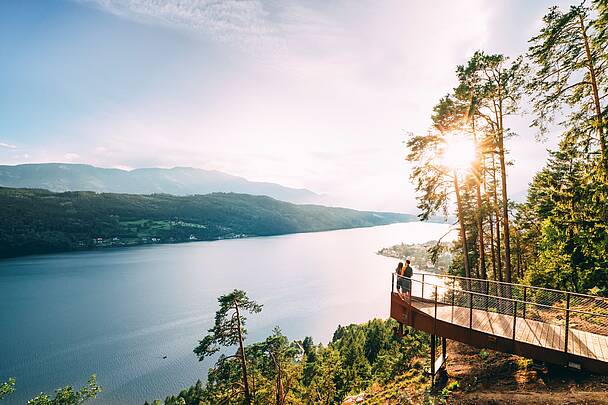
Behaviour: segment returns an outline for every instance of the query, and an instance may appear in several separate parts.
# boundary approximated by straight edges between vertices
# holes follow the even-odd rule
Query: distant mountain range
[[[306,189],[289,188],[275,183],[249,181],[244,178],[213,170],[206,170],[187,167],[176,167],[171,169],[153,168],[134,169],[130,171],[118,169],[101,168],[84,164],[44,163],[42,164],[25,164],[13,166],[0,165],[0,186],[4,187],[45,189],[56,192],[75,191],[89,191],[115,193],[146,194],[162,193],[180,196],[218,192],[229,192],[268,196],[279,200],[296,203],[321,203],[322,196]]]

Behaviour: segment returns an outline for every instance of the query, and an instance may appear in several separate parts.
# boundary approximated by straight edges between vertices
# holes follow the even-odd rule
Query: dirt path
[[[430,392],[430,380],[423,372],[428,366],[428,358],[418,359],[418,365],[396,378],[394,382],[384,386],[373,387],[363,394],[349,398],[349,404],[389,405],[424,404],[495,405],[499,404],[522,405],[608,405],[608,377],[568,370],[562,367],[544,367],[533,364],[531,360],[490,350],[481,350],[456,342],[448,342],[447,380],[440,388]]]
[[[458,394],[453,395],[448,401],[449,404],[477,405],[484,404],[510,404],[543,405],[588,405],[607,404],[606,393],[580,391],[576,392],[532,392],[508,391],[506,392],[476,392],[462,395]]]
[[[458,387],[447,398],[448,404],[519,404],[523,405],[584,404],[608,404],[608,376],[600,376],[569,370],[559,367],[534,367],[530,360],[489,350],[481,350],[455,342],[450,342],[448,346],[448,358],[447,369],[450,382],[458,381]]]

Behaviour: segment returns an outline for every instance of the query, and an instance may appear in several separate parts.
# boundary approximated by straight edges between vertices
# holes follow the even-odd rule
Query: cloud
[[[522,28],[532,26],[545,7],[519,0],[516,6],[503,1],[471,0],[457,2],[416,0],[354,1],[255,0],[74,0],[133,23],[121,35],[121,43],[106,43],[106,47],[138,51],[144,47],[159,55],[157,63],[134,63],[132,69],[106,75],[112,101],[64,123],[59,141],[45,134],[30,152],[32,161],[74,160],[110,167],[191,166],[220,170],[255,180],[276,182],[332,195],[335,204],[360,208],[416,211],[412,185],[408,181],[410,168],[404,163],[406,131],[419,132],[427,130],[433,105],[455,85],[454,69],[478,48],[515,54],[524,50],[530,34]],[[509,145],[519,166],[510,169],[511,191],[525,186],[530,178],[529,159],[521,153],[536,150],[523,128],[520,149],[514,139]],[[86,61],[85,69],[98,65],[124,66],[124,52],[109,53],[97,62],[75,51],[71,65]],[[116,39],[101,22],[95,26],[95,40],[103,44]],[[61,43],[70,49],[79,32],[70,31]],[[96,23],[100,13],[89,13]],[[63,145],[70,145],[71,155],[67,155]],[[170,29],[187,35],[170,35]],[[519,9],[515,16],[504,12]],[[114,94],[129,94],[127,100]]]
[[[345,36],[345,32],[337,21],[316,9],[314,4],[296,0],[274,1],[251,0],[75,0],[85,4],[90,4],[101,10],[117,16],[141,23],[157,25],[230,44],[250,54],[262,54],[266,57],[274,54],[275,58],[274,62],[284,56],[293,44],[292,40],[306,37],[313,38],[317,43],[324,38]]]
[[[16,145],[3,142],[0,142],[0,148],[15,149],[18,147]]]
[[[103,10],[118,16],[145,23],[158,24],[197,33],[209,34],[217,39],[228,41],[233,40],[243,40],[252,41],[254,37],[266,36],[272,34],[272,27],[269,20],[269,14],[261,1],[253,0],[226,0],[222,1],[212,0],[80,0],[84,3],[90,3]]]
[[[76,153],[74,153],[68,152],[63,155],[63,158],[68,162],[72,162],[77,160],[80,159],[80,155]]]
[[[218,75],[219,80],[207,81],[196,70],[214,63],[204,59],[191,63],[192,71],[180,72],[188,81],[187,89],[180,92],[180,97],[166,97],[167,90],[160,85],[156,94],[146,93],[146,100],[109,111],[104,120],[92,117],[73,132],[104,140],[103,149],[91,154],[88,144],[77,150],[85,160],[108,166],[194,166],[221,170],[255,180],[270,181],[330,194],[342,205],[364,208],[395,209],[414,208],[414,202],[403,157],[404,130],[425,131],[433,103],[453,86],[453,68],[483,43],[489,29],[488,18],[493,11],[476,0],[460,3],[440,3],[387,1],[382,3],[341,1],[316,3],[293,0],[221,2],[202,1],[87,0],[100,9],[122,18],[188,32],[236,45],[221,49],[239,62],[237,66]],[[206,41],[194,41],[193,50],[204,55]],[[444,12],[435,13],[439,4]],[[179,77],[171,85],[179,85]]]

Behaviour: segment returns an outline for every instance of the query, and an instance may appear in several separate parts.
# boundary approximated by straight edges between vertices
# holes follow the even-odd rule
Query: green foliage
[[[14,378],[10,378],[5,382],[0,384],[0,400],[2,400],[5,396],[9,395],[15,391],[15,386],[16,382]]]
[[[0,204],[4,212],[0,219],[0,258],[27,254],[44,253],[97,247],[120,246],[149,243],[172,243],[193,240],[210,240],[250,236],[263,236],[379,225],[414,220],[413,216],[402,214],[368,212],[311,205],[297,205],[276,200],[268,197],[229,193],[219,193],[180,197],[168,195],[138,195],[85,192],[55,193],[43,190],[0,188]]]
[[[598,1],[593,3],[599,10],[584,4],[570,7],[566,12],[557,7],[552,7],[543,19],[544,24],[539,35],[531,39],[531,46],[528,55],[536,68],[528,86],[529,93],[533,96],[536,118],[532,124],[545,131],[547,122],[551,122],[556,114],[567,110],[569,114],[558,114],[567,118],[559,123],[568,128],[577,128],[571,135],[576,135],[577,140],[590,148],[601,150],[601,160],[605,164],[605,152],[606,144],[604,128],[606,124],[601,100],[605,94],[605,87],[608,82],[608,66],[604,63],[606,59],[606,34],[602,27],[605,25],[606,14],[602,12],[604,2]]]
[[[247,318],[240,313],[237,316],[237,311],[241,311],[245,310],[251,313],[259,313],[263,306],[248,298],[244,291],[235,289],[231,293],[218,297],[219,308],[216,312],[214,326],[208,330],[209,334],[204,337],[194,351],[200,361],[207,357],[217,353],[221,347],[228,347],[237,345],[239,343],[240,335],[246,336],[246,329],[244,328]]]
[[[460,121],[464,115],[464,109],[450,96],[446,96],[440,100],[433,110],[433,129],[427,133],[410,137],[407,142],[408,153],[406,159],[414,164],[410,177],[414,184],[417,195],[418,207],[421,212],[418,217],[422,220],[428,220],[431,215],[440,212],[447,217],[449,204],[454,194],[454,176],[451,169],[443,164],[442,157],[445,153],[448,133],[460,128]]]
[[[218,359],[212,380],[216,381],[221,388],[220,392],[229,398],[239,394],[240,390],[233,389],[236,383],[232,380],[232,376],[239,374],[243,382],[242,388],[246,403],[251,401],[251,395],[248,384],[247,365],[247,352],[244,348],[243,342],[247,332],[245,328],[246,318],[242,312],[257,313],[261,312],[263,306],[248,298],[244,291],[235,289],[231,293],[218,297],[219,308],[216,312],[214,326],[208,330],[208,334],[199,343],[194,352],[201,362],[205,358],[215,354],[223,347],[229,347],[238,345],[239,349],[235,355],[226,357],[223,353]],[[230,360],[238,357],[240,367],[237,374],[235,362]],[[231,382],[230,387],[224,386],[223,382],[227,380]]]
[[[101,391],[101,387],[97,385],[96,376],[92,375],[89,379],[86,386],[82,387],[80,390],[76,391],[70,386],[58,389],[55,392],[54,398],[47,394],[43,393],[28,401],[27,405],[78,405],[83,403],[90,399],[96,398],[97,394]]]
[[[438,394],[436,398],[440,403],[446,403],[447,400],[452,392],[453,391],[457,390],[460,386],[459,382],[457,381],[453,381],[445,386]]]
[[[315,344],[309,336],[302,341],[289,341],[277,327],[266,340],[245,347],[253,403],[298,404],[328,404],[339,403],[348,395],[357,394],[368,389],[373,385],[390,383],[409,370],[418,369],[416,358],[428,355],[428,335],[410,329],[405,337],[396,337],[393,330],[398,324],[393,320],[384,321],[376,319],[360,325],[338,326],[331,341],[327,346]],[[180,393],[179,397],[166,397],[164,405],[176,405],[179,398],[184,398],[186,405],[202,404],[241,404],[244,399],[241,389],[233,389],[240,386],[241,377],[239,360],[232,357],[219,362],[209,370],[208,383],[204,388],[200,384]]]
[[[253,344],[246,349],[247,354],[256,383],[256,387],[254,395],[254,403],[274,403],[279,404],[292,403],[299,395],[300,389],[299,382],[302,372],[302,366],[303,346],[298,342],[291,342],[282,333],[279,327],[275,327],[272,335],[261,342]]]
[[[154,400],[151,405],[163,405],[161,404],[170,405],[199,405],[204,389],[201,381],[199,379],[196,384],[187,389],[183,390],[176,396],[169,396],[165,398],[164,403],[159,400]],[[148,405],[150,404],[146,401],[144,405]]]
[[[552,153],[546,167],[536,175],[529,188],[528,202],[518,209],[518,221],[525,239],[531,248],[527,253],[529,262],[526,281],[535,285],[579,291],[587,291],[594,288],[599,292],[608,292],[608,275],[605,270],[608,266],[608,184],[603,178],[588,170],[585,157],[573,144],[564,139],[560,144],[559,150]]]
[[[566,118],[559,123],[564,129],[558,149],[552,152],[547,164],[534,178],[529,188],[527,202],[517,208],[517,223],[522,244],[521,259],[526,269],[526,281],[535,285],[579,291],[592,291],[603,294],[608,294],[608,175],[608,162],[605,137],[607,126],[605,101],[608,78],[607,53],[608,40],[606,30],[607,18],[605,1],[596,1],[571,7],[565,11],[553,6],[544,18],[544,25],[539,35],[533,37],[529,55],[534,67],[534,74],[527,89],[534,99],[536,119],[533,124],[544,130],[554,116],[563,111],[567,112]]]

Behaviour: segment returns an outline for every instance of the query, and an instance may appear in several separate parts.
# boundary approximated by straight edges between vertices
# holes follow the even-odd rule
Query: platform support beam
[[[436,370],[435,371],[436,355],[436,335],[432,334],[431,337],[431,367],[430,371],[431,377],[431,385],[432,389],[434,387]]]
[[[442,367],[444,367],[447,359],[447,340],[445,337],[441,337],[441,354],[439,359],[436,355],[437,344],[437,340],[438,336],[434,334],[431,334],[431,364],[430,368],[431,382],[431,388],[434,388],[435,384],[435,377]]]

